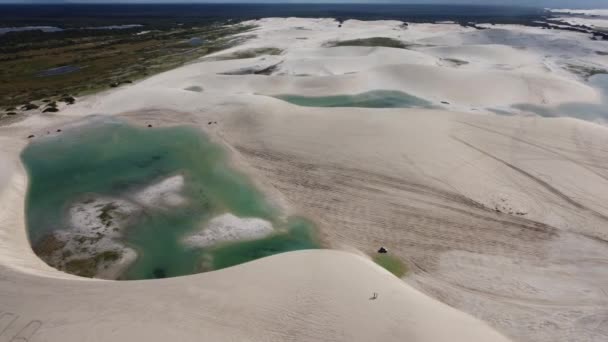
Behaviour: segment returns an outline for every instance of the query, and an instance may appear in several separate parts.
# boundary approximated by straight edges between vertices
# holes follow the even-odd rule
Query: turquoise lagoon
[[[167,210],[148,209],[129,222],[119,240],[123,244],[137,251],[137,259],[120,275],[119,279],[146,279],[178,276],[223,268],[281,252],[318,247],[312,223],[301,217],[284,218],[280,211],[271,205],[244,175],[228,165],[226,151],[212,142],[196,128],[186,126],[165,128],[138,128],[119,120],[107,118],[84,126],[34,141],[22,152],[22,159],[28,171],[30,183],[26,203],[26,215],[29,237],[35,251],[37,244],[44,244],[44,248],[58,248],[58,243],[48,243],[48,237],[60,230],[65,230],[69,225],[68,213],[71,203],[85,196],[125,197],[161,179],[179,174],[183,177],[183,189],[181,194],[186,200],[186,204]],[[185,235],[197,231],[212,218],[228,212],[238,217],[259,218],[272,223],[276,233],[257,240],[225,242],[202,248],[187,246],[181,241]],[[91,276],[77,267],[92,267],[96,256],[92,255],[90,260],[81,260],[68,270],[80,275]]]

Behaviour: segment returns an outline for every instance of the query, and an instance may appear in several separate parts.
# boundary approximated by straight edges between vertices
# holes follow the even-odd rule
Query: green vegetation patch
[[[95,260],[99,262],[112,262],[117,260],[120,259],[120,258],[122,254],[118,251],[105,251],[95,256]]]
[[[470,63],[467,61],[462,60],[454,58],[444,58],[443,60],[448,62],[451,63],[456,66],[460,66],[465,65]]]
[[[385,37],[373,37],[371,38],[358,39],[339,41],[333,41],[326,43],[325,47],[353,46],[383,47],[398,48],[407,49],[410,45],[396,39]]]
[[[231,53],[207,58],[207,60],[212,60],[216,61],[223,60],[242,59],[253,58],[266,55],[278,55],[282,54],[283,50],[278,48],[270,47],[263,47],[265,48],[260,48],[241,50]]]
[[[588,79],[593,76],[595,75],[602,74],[608,74],[608,70],[605,69],[592,66],[586,66],[580,65],[568,64],[566,67],[569,71],[574,73],[586,79]]]
[[[112,223],[112,212],[117,209],[118,209],[118,206],[114,203],[112,202],[107,204],[101,208],[101,211],[98,217],[106,227],[110,226]]]
[[[100,265],[108,263],[117,261],[121,256],[121,252],[117,251],[105,251],[94,256],[89,258],[73,259],[65,263],[65,270],[66,272],[84,277],[93,277],[95,276]]]
[[[202,92],[203,90],[203,88],[199,86],[190,86],[183,89],[185,90],[195,92]]]
[[[66,243],[64,241],[60,240],[53,234],[48,234],[41,239],[34,247],[34,250],[37,255],[44,257],[52,255],[55,251],[60,250],[64,247]]]
[[[65,271],[72,274],[78,275],[84,277],[91,277],[95,276],[97,269],[97,264],[94,258],[85,258],[83,259],[75,259],[68,261],[65,265]]]
[[[120,85],[180,66],[201,57],[239,44],[248,39],[246,35],[234,36],[251,30],[255,26],[239,24],[217,23],[187,26],[155,27],[151,24],[141,28],[125,30],[72,30],[49,33],[20,32],[0,36],[0,108],[24,107],[34,109],[30,104],[41,105],[42,100],[60,101],[70,104],[75,102],[74,96],[84,95]],[[195,46],[183,42],[196,37],[205,43]],[[40,109],[47,112],[57,112],[55,105]],[[52,71],[68,70],[71,72],[47,72]]]
[[[392,255],[386,254],[376,254],[373,258],[374,262],[375,262],[379,265],[387,270],[399,278],[403,277],[407,272],[407,268],[405,264],[400,260]]]

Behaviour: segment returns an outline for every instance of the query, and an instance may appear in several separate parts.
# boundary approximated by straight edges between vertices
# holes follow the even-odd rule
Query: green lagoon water
[[[29,237],[33,245],[53,231],[67,228],[67,210],[72,203],[88,193],[120,197],[173,175],[180,174],[184,176],[187,205],[169,210],[147,211],[130,226],[126,228],[123,242],[138,251],[138,259],[121,278],[126,279],[143,279],[178,276],[209,270],[201,268],[202,260],[211,260],[211,269],[219,269],[277,253],[300,249],[317,248],[313,225],[302,218],[293,217],[281,221],[281,213],[269,203],[244,175],[230,168],[226,161],[225,151],[193,127],[149,128],[137,128],[115,119],[105,119],[80,128],[66,131],[54,137],[46,137],[33,142],[22,152],[22,159],[29,173],[30,181],[26,206],[26,214]],[[240,217],[256,217],[270,221],[279,232],[260,240],[225,243],[204,249],[187,247],[180,242],[184,235],[197,230],[206,220],[228,212]]]
[[[287,94],[274,97],[296,105],[311,107],[352,107],[375,108],[408,108],[412,107],[425,108],[435,108],[432,103],[424,99],[398,91],[382,90],[376,90],[354,95],[340,95],[330,96],[312,97]]]

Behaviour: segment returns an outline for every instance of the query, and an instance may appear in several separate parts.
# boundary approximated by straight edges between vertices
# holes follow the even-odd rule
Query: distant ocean
[[[481,21],[501,23],[516,23],[539,19],[546,15],[545,10],[539,8],[455,5],[410,5],[388,4],[67,4],[37,5],[0,5],[0,26],[46,25],[63,27],[76,20],[80,26],[83,20],[89,19],[93,22],[104,21],[111,21],[117,24],[145,24],[157,18],[165,20],[169,18],[185,23],[192,22],[233,19],[238,20],[272,17],[331,17],[340,20],[352,19],[369,20],[392,19],[415,22],[456,21]]]

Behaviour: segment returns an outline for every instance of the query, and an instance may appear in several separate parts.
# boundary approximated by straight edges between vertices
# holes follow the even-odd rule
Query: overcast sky
[[[608,0],[0,0],[0,3],[93,3],[110,2],[133,3],[144,3],[148,2],[161,3],[182,3],[186,2],[191,3],[253,3],[257,2],[270,3],[371,3],[410,3],[433,4],[441,3],[444,4],[475,4],[498,5],[519,5],[540,7],[561,8],[608,8]]]

